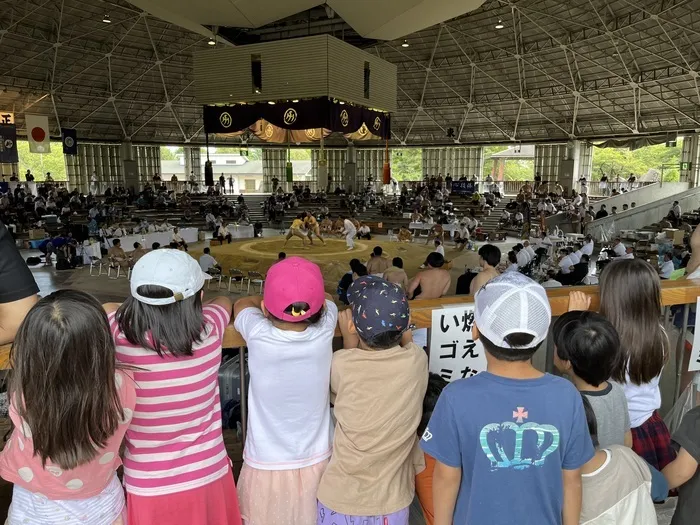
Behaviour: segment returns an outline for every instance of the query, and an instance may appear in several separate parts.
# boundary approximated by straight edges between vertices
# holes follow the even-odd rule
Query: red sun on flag
[[[39,127],[34,127],[31,131],[31,135],[32,139],[36,142],[42,142],[46,139],[46,134],[43,128]]]

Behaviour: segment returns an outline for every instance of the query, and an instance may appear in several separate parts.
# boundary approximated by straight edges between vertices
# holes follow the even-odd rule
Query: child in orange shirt
[[[436,460],[428,454],[424,453],[426,468],[416,476],[415,488],[424,516],[427,525],[433,525],[434,521],[433,496],[433,476]],[[421,436],[425,431],[438,399],[442,391],[448,383],[439,374],[430,373],[426,393],[423,402],[423,415],[418,430],[418,435]]]

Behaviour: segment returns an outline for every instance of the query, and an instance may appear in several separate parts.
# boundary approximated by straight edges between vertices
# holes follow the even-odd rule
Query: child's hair
[[[501,253],[499,248],[493,245],[489,244],[485,244],[479,249],[478,254],[488,265],[494,267],[498,265],[500,261],[501,257]]]
[[[553,336],[558,358],[571,363],[575,375],[596,388],[611,377],[612,371],[620,365],[622,360],[619,337],[613,325],[603,316],[595,312],[583,311],[572,311],[564,314],[557,319],[553,326]]]
[[[310,309],[310,305],[305,302],[296,302],[288,306],[284,311],[285,314],[292,315],[296,314],[301,315]],[[301,324],[312,325],[318,323],[323,317],[325,311],[325,307],[322,307],[318,312],[303,320],[294,324]],[[270,320],[281,323],[290,322],[279,319],[268,311],[267,315]]]
[[[89,294],[75,290],[59,290],[42,299],[30,310],[19,329],[11,351],[12,369],[9,386],[9,398],[14,400],[18,415],[30,428],[35,452],[41,459],[44,467],[49,459],[65,470],[71,470],[92,460],[115,432],[122,417],[122,408],[115,382],[115,348],[106,314],[99,302]]]
[[[394,330],[390,330],[379,334],[369,338],[360,337],[367,347],[378,350],[384,350],[395,347],[400,344],[403,333],[402,331]]]
[[[650,264],[640,259],[631,260],[614,260],[603,270],[600,280],[600,313],[610,321],[619,335],[622,352],[622,358],[612,372],[611,378],[621,383],[626,382],[626,372],[633,384],[641,385],[647,383],[660,374],[668,356],[669,343],[668,338],[660,322],[661,297],[659,276]]]
[[[154,350],[161,356],[167,353],[175,357],[193,356],[192,345],[202,342],[202,331],[205,325],[202,309],[201,293],[196,293],[192,297],[166,305],[155,306],[142,303],[133,297],[129,297],[119,308],[116,315],[120,330],[131,344]],[[173,296],[173,292],[167,288],[155,285],[142,285],[137,290],[140,295],[147,298],[165,298]]]
[[[598,449],[599,445],[597,423],[597,419],[594,411],[590,402],[584,394],[581,394],[584,410],[590,435],[594,448]]]
[[[360,277],[368,275],[366,266],[356,259],[350,260],[350,267],[352,271]]]
[[[206,254],[210,254],[210,249],[209,247],[205,247],[203,250],[203,253]]]
[[[427,427],[438,399],[443,390],[449,383],[439,375],[434,373],[429,373],[427,388],[423,402],[423,408],[422,417],[417,430],[418,437],[422,435]]]
[[[441,268],[444,264],[444,258],[441,253],[436,252],[432,252],[428,254],[426,260],[427,264],[432,268]]]
[[[515,252],[511,250],[511,251],[508,252],[507,257],[508,255],[508,260],[510,264],[516,264],[517,262],[517,258]]]
[[[392,261],[392,265],[398,268],[403,268],[403,262],[402,258],[398,257],[394,257]]]
[[[516,332],[508,335],[503,339],[512,347],[508,348],[497,346],[481,333],[479,335],[479,339],[482,343],[486,351],[498,360],[511,362],[526,361],[532,358],[539,347],[540,343],[533,347],[529,346],[534,339],[533,335],[525,333]]]

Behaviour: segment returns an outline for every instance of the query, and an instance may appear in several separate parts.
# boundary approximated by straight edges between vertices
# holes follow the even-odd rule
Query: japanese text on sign
[[[485,352],[481,343],[472,339],[472,328],[474,321],[474,304],[439,310],[432,310],[432,323],[429,367],[430,371],[439,375],[448,381],[472,377],[486,369],[486,361]]]

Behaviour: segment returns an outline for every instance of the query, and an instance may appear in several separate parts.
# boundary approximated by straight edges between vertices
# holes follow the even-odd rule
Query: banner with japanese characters
[[[468,378],[486,370],[486,362],[485,351],[481,342],[472,340],[472,328],[474,321],[474,304],[468,304],[457,307],[433,310],[432,315],[429,367],[430,372],[437,374],[449,382],[459,379]]]

